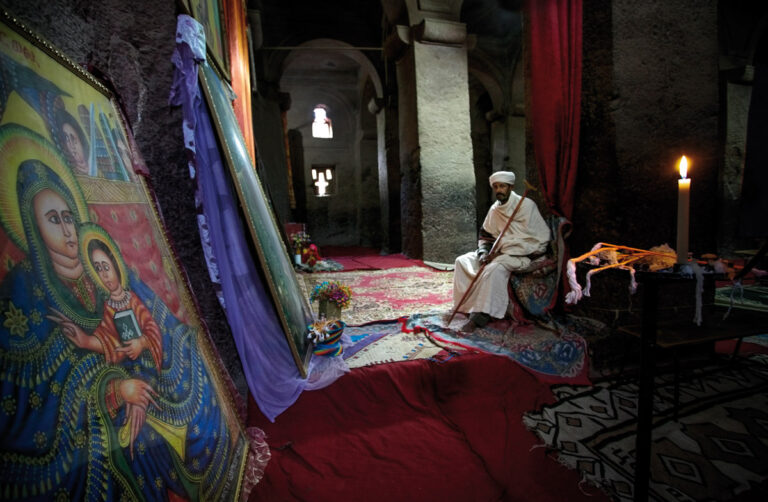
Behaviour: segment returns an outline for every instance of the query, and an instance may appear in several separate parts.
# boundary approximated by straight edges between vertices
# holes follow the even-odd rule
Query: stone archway
[[[286,124],[293,136],[299,133],[303,157],[301,165],[292,165],[292,171],[300,170],[305,182],[293,188],[305,196],[306,204],[306,217],[307,229],[315,243],[321,246],[380,246],[380,201],[378,183],[379,171],[387,167],[381,165],[383,144],[377,131],[383,124],[379,125],[376,117],[362,117],[369,113],[366,101],[382,101],[382,82],[373,64],[360,50],[344,42],[331,39],[315,39],[294,47],[282,62],[280,88],[291,96],[291,104],[286,114]],[[330,139],[313,138],[311,131],[312,109],[319,104],[325,105],[333,125],[334,137]],[[315,194],[312,168],[334,169],[335,179],[330,180],[331,194]]]
[[[526,145],[526,128],[524,112],[524,87],[522,67],[518,60],[512,69],[503,69],[493,63],[493,57],[481,50],[476,49],[471,54],[469,65],[470,85],[470,113],[472,129],[473,150],[476,184],[478,225],[482,222],[490,202],[490,189],[487,182],[488,177],[493,171],[506,170],[515,172],[518,187],[523,186],[527,176],[525,143]]]

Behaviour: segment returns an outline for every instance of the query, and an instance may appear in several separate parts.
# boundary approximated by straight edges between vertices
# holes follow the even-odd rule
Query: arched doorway
[[[291,170],[295,173],[293,187],[296,197],[304,200],[307,229],[313,241],[320,246],[363,246],[377,248],[381,247],[379,181],[381,143],[378,132],[379,126],[375,113],[366,104],[372,100],[381,100],[382,86],[375,68],[361,51],[343,42],[330,39],[316,39],[294,47],[284,61],[279,83],[280,89],[290,95],[290,106],[286,113],[286,128],[293,137],[292,145],[301,145],[301,155],[291,155]],[[327,120],[333,124],[333,137],[314,137],[312,131],[315,114],[314,110],[321,105]]]

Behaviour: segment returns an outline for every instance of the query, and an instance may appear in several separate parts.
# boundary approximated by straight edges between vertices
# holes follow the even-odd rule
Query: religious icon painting
[[[235,395],[198,314],[187,284],[172,251],[144,176],[147,172],[130,145],[134,144],[109,90],[3,11],[0,22],[0,330],[0,500],[237,500],[242,492],[250,452],[248,439],[236,411]]]
[[[183,0],[188,13],[199,22],[203,25],[206,39],[207,50],[209,58],[216,67],[219,72],[228,80],[230,79],[224,12],[221,0]]]
[[[212,115],[219,141],[240,202],[243,208],[250,236],[263,270],[294,360],[302,377],[306,377],[309,363],[312,355],[311,344],[308,340],[308,325],[313,322],[313,313],[299,283],[274,211],[248,152],[227,93],[220,78],[211,66],[204,62],[199,67],[201,86]]]

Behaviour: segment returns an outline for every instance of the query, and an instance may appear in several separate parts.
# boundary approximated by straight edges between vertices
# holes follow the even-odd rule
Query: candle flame
[[[679,165],[679,170],[681,178],[684,179],[687,177],[688,163],[686,156],[683,155],[680,160]]]

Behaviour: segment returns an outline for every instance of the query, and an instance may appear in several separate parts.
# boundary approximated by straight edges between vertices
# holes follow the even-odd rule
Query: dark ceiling
[[[382,34],[382,9],[379,0],[334,0],[330,2],[299,0],[261,0],[249,2],[249,8],[261,10],[261,15],[264,46],[271,47],[296,46],[308,40],[324,38],[340,40],[354,46],[364,47],[381,46]]]
[[[383,31],[383,11],[379,0],[335,0],[328,2],[313,0],[250,0],[249,9],[256,9],[261,12],[264,47],[295,46],[308,40],[323,38],[336,39],[354,46],[367,47],[381,47]],[[461,21],[466,23],[468,33],[476,35],[481,43],[490,46],[509,46],[520,39],[520,0],[464,0],[461,11]]]
[[[283,62],[293,48],[310,41],[321,39],[335,40],[363,50],[365,54],[380,71],[383,67],[380,48],[387,29],[381,2],[377,0],[335,0],[328,2],[313,0],[249,0],[248,8],[260,11],[262,35],[262,55],[272,77],[280,78],[273,71],[281,72]],[[460,20],[466,24],[468,33],[476,37],[476,49],[485,54],[487,60],[495,61],[503,66],[514,66],[520,50],[521,30],[520,0],[465,0],[462,5]],[[323,51],[315,49],[294,49],[290,65],[293,72],[353,72],[359,66],[343,51]]]

